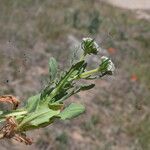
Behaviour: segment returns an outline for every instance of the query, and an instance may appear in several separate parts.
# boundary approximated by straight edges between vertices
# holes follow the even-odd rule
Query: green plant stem
[[[83,73],[80,75],[75,77],[75,79],[83,79],[89,77],[89,76],[94,74],[98,72],[99,72],[99,68],[97,68]]]
[[[98,68],[85,72],[80,75],[75,76],[72,80],[72,81],[78,79],[82,79],[87,77],[98,72],[99,72],[99,68]],[[61,82],[59,86],[58,84],[58,87],[50,94],[53,96],[50,96],[51,98],[55,96],[59,90],[61,88],[68,78],[72,72],[70,72],[70,74],[68,74],[62,83]]]
[[[25,109],[22,110],[18,110],[18,113],[17,111],[15,112],[11,112],[3,116],[4,118],[12,116],[18,116],[23,115],[28,113],[27,110],[23,110]]]
[[[84,60],[85,56],[86,56],[85,53],[80,57],[80,61]]]
[[[6,121],[4,120],[8,117],[16,117],[14,118],[19,119],[23,117],[22,115],[24,115],[28,113],[27,110],[20,110],[17,112],[11,112],[1,117],[1,121],[0,122]]]
[[[52,91],[52,93],[51,93],[49,98],[52,98],[57,95],[57,94],[62,87],[63,87],[64,83],[66,83],[66,82],[68,78],[72,72],[72,70],[63,80],[63,81],[58,84],[57,88]]]
[[[26,110],[24,110],[20,112],[16,112],[6,115],[5,117],[13,116],[17,116],[24,115],[28,113]]]

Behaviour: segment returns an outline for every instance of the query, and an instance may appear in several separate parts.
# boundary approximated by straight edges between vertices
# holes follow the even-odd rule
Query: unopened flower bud
[[[102,56],[101,59],[101,63],[99,67],[99,70],[103,73],[107,72],[105,73],[109,74],[113,74],[113,73],[115,69],[114,63],[107,57],[106,56]]]
[[[90,54],[89,55],[91,54],[95,54],[95,56],[98,52],[99,47],[98,44],[93,40],[95,39],[89,38],[83,38],[81,45],[81,46],[84,51],[84,55]]]

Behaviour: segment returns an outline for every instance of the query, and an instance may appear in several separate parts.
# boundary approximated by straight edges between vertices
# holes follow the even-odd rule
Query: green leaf
[[[86,63],[83,61],[81,61],[75,64],[70,68],[68,72],[66,72],[66,73],[61,79],[59,83],[60,84],[61,83],[62,85],[62,81],[64,83],[67,83],[67,81],[71,81],[72,78],[80,73],[82,73],[83,72],[86,66]],[[82,69],[82,72],[81,71]]]
[[[42,125],[45,124],[49,124],[51,122],[51,118],[55,117],[56,116],[57,118],[58,114],[59,116],[60,110],[54,110],[50,109],[47,107],[41,107],[34,112],[30,113],[25,117],[24,118],[20,124],[19,125],[19,129],[23,131],[25,131],[29,130],[33,128],[38,128]]]
[[[89,90],[93,88],[95,85],[96,84],[90,84],[88,85],[83,85],[79,87],[74,87],[74,88],[67,91],[66,94],[62,95],[64,96],[60,98],[55,97],[53,98],[55,98],[54,101],[55,102],[62,102],[69,98],[71,96],[81,91]]]
[[[55,58],[51,57],[49,60],[49,69],[50,77],[51,81],[54,81],[55,77],[56,78],[58,66],[57,61],[56,62]]]
[[[40,100],[41,98],[40,105],[43,101],[43,98],[44,100],[46,96],[51,95],[49,94],[53,91],[54,87],[53,85],[48,85],[41,93]]]
[[[83,113],[84,111],[85,113],[85,107],[84,106],[80,104],[73,103],[71,104],[60,113],[59,116],[60,116],[62,120],[75,118],[76,117]]]
[[[78,93],[80,91],[84,91],[92,89],[95,85],[96,84],[90,84],[88,85],[83,85],[78,89]]]
[[[68,98],[74,94],[75,90],[73,89],[71,90],[69,90],[66,95],[65,95],[60,99],[55,99],[56,102],[62,102],[66,100]]]
[[[27,101],[27,103],[25,107],[26,108],[28,112],[32,112],[36,110],[38,106],[40,99],[40,94],[37,94],[37,95],[30,97]]]
[[[33,126],[38,126],[44,123],[48,123],[51,118],[58,115],[60,112],[60,110],[55,110],[49,109],[45,110],[45,109],[41,111],[40,110],[40,114],[38,111],[39,116],[38,114],[38,117],[31,121],[30,124],[35,125]]]

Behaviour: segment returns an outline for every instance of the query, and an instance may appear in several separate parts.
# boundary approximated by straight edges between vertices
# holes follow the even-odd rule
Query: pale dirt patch
[[[150,11],[149,13],[150,7],[150,0],[103,0],[103,1],[108,3],[114,6],[115,6],[126,9],[134,10],[137,15],[137,18],[142,19],[150,20]]]
[[[105,0],[108,2],[116,6],[128,9],[145,9],[143,10],[147,9],[150,9],[150,0]]]

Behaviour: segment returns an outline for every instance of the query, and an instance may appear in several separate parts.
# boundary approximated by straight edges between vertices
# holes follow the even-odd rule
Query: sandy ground
[[[150,0],[107,0],[108,2],[116,6],[129,9],[145,9],[143,10],[147,9],[150,9]]]

